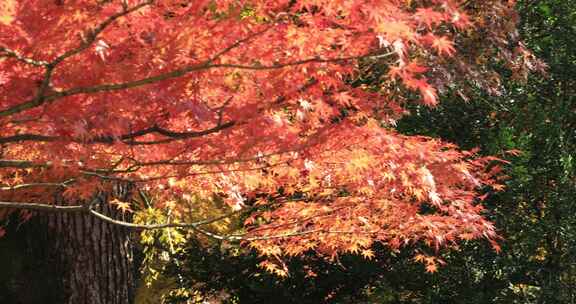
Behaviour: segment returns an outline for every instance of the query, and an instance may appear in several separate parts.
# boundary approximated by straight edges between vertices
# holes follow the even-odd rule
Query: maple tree
[[[520,75],[526,71],[534,57],[510,35],[516,24],[513,1],[401,0],[361,1],[15,1],[0,1],[0,81],[1,207],[28,210],[82,213],[114,225],[137,229],[184,227],[214,239],[245,242],[270,259],[261,266],[283,276],[281,256],[299,255],[311,249],[332,259],[340,252],[359,253],[370,259],[372,243],[380,242],[395,250],[408,243],[421,242],[433,248],[456,245],[458,241],[485,237],[497,248],[495,227],[482,216],[481,188],[500,187],[495,178],[499,167],[489,164],[496,159],[460,150],[455,146],[432,138],[400,135],[393,130],[395,121],[407,113],[404,105],[414,101],[431,107],[438,103],[438,94],[465,78],[475,85],[495,92],[499,79],[483,62],[489,55]],[[98,211],[102,202],[91,200],[96,192],[109,193],[121,183],[155,193],[158,208],[168,208],[181,215],[195,207],[187,202],[192,195],[221,197],[232,209],[231,213],[190,223],[179,221],[158,224],[134,223]],[[204,227],[209,224],[243,212],[250,212],[243,229],[235,234],[216,233]],[[358,84],[355,80],[373,65],[382,68],[375,85]],[[128,214],[138,201],[118,198],[109,203]],[[416,253],[415,259],[426,263],[428,271],[435,271],[436,259]],[[63,196],[65,203],[54,204],[55,195]],[[473,53],[476,45],[490,46]]]

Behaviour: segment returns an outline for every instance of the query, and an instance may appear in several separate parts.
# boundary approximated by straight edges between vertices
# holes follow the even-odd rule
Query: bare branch
[[[134,166],[142,167],[149,166],[165,165],[172,166],[192,166],[196,165],[200,166],[215,165],[223,165],[239,163],[258,161],[271,156],[278,155],[291,152],[292,151],[296,151],[296,149],[288,151],[281,151],[260,156],[248,158],[232,158],[221,160],[190,161],[166,160],[157,161],[149,162],[136,163]]]
[[[195,228],[201,226],[206,225],[223,220],[230,217],[243,213],[247,212],[247,210],[243,210],[231,212],[214,218],[188,223],[175,223],[149,224],[138,224],[117,220],[102,214],[98,212],[91,208],[89,208],[90,213],[99,218],[108,222],[128,228],[148,230],[152,230],[170,228]]]
[[[56,141],[62,137],[52,136],[48,136],[37,134],[31,134],[27,133],[25,134],[19,134],[11,136],[1,137],[0,138],[0,144],[10,143],[15,142],[33,141],[42,142],[49,142]]]
[[[223,241],[246,241],[267,240],[283,238],[287,238],[321,233],[328,234],[374,234],[379,232],[377,231],[357,231],[351,230],[347,231],[323,229],[319,229],[300,231],[288,233],[257,236],[249,237],[249,233],[233,235],[222,235],[210,232],[204,229],[201,229],[200,226],[215,222],[247,211],[248,210],[235,211],[213,219],[205,220],[192,223],[175,223],[153,224],[136,224],[114,219],[89,208],[89,212],[96,217],[108,223],[132,229],[147,230],[151,230],[171,228],[191,229],[211,238]]]
[[[262,231],[275,229],[292,226],[304,223],[310,220],[324,217],[329,216],[340,210],[352,208],[355,206],[350,205],[348,206],[343,206],[329,211],[323,212],[316,214],[293,220],[289,222],[280,224],[264,226],[264,227],[256,228],[251,232],[262,232]],[[289,201],[295,201],[294,199]]]
[[[220,68],[230,68],[252,70],[269,70],[280,69],[293,66],[303,65],[311,63],[335,63],[374,57],[374,54],[367,54],[358,56],[331,58],[322,58],[316,57],[284,63],[280,63],[271,65],[259,65],[223,64],[212,64],[210,60],[194,65],[174,70],[170,72],[137,80],[115,84],[104,84],[87,87],[80,87],[71,89],[46,96],[46,100],[52,100],[74,95],[114,91],[128,89],[155,83],[166,80],[183,76],[189,73],[204,70]],[[0,112],[1,117],[3,112]]]
[[[3,46],[0,46],[0,57],[9,57],[14,58],[24,63],[40,67],[47,66],[49,63],[45,61],[39,60],[35,60],[24,56],[13,50]]]
[[[83,206],[63,206],[32,203],[10,202],[0,202],[0,208],[22,209],[49,212],[87,212],[99,219],[111,224],[131,229],[144,230],[149,230],[173,228],[191,229],[206,236],[217,240],[234,242],[239,241],[249,241],[266,240],[295,237],[313,234],[375,234],[379,231],[356,231],[352,230],[346,231],[323,229],[306,230],[280,234],[273,234],[249,237],[249,233],[233,235],[222,235],[210,232],[199,227],[248,211],[246,210],[234,211],[218,217],[191,223],[175,223],[153,224],[137,224],[115,219],[96,211],[92,207],[94,204]]]
[[[202,234],[215,239],[222,240],[226,240],[223,236],[207,231],[199,227],[200,226],[206,224],[202,222],[212,222],[210,221],[204,221],[196,223],[176,223],[154,224],[137,224],[119,220],[117,220],[98,212],[89,207],[88,209],[89,213],[99,219],[111,224],[123,227],[132,229],[145,230],[164,229],[169,228],[184,228],[191,229]],[[217,219],[213,221],[220,220],[221,219]]]
[[[217,114],[217,123],[218,125],[222,124],[223,116],[225,108],[227,107],[232,100],[234,96],[230,96],[218,109]]]
[[[69,185],[68,184],[72,183],[76,180],[72,178],[59,183],[42,182],[36,183],[19,184],[17,185],[0,187],[0,191],[10,191],[22,189],[26,188],[39,187],[66,187]]]
[[[11,202],[0,202],[0,208],[4,208],[19,209],[40,211],[55,212],[85,212],[87,209],[87,207],[78,205],[74,206],[63,206],[44,204],[33,203]]]
[[[274,167],[278,167],[282,165],[288,165],[290,161],[286,161],[277,163],[264,165],[262,166],[249,168],[229,169],[196,172],[187,174],[179,175],[165,175],[148,177],[146,178],[134,179],[116,176],[112,176],[98,173],[93,171],[82,171],[83,174],[87,176],[93,176],[99,178],[103,180],[110,180],[121,181],[131,183],[143,183],[171,178],[181,178],[204,175],[210,175],[222,173],[241,172],[254,171],[261,170]]]
[[[260,65],[256,64],[252,65],[246,65],[229,63],[221,64],[212,64],[207,66],[207,69],[220,68],[229,68],[251,70],[269,70],[280,69],[288,67],[303,65],[313,63],[338,63],[363,59],[380,57],[383,55],[379,55],[372,53],[367,54],[354,56],[344,57],[326,58],[316,57],[293,61],[282,63],[277,63],[270,65]]]
[[[20,184],[12,186],[8,186],[0,187],[0,191],[10,191],[17,190],[25,188],[40,187],[66,187],[69,182],[63,182],[61,183],[36,183]]]
[[[66,59],[76,55],[80,53],[90,47],[96,40],[99,34],[101,33],[116,20],[120,18],[138,10],[144,7],[153,3],[153,0],[146,0],[141,3],[130,8],[125,7],[119,12],[110,16],[105,20],[93,29],[89,30],[85,39],[79,46],[64,53],[53,60],[50,65],[54,66],[58,64]]]
[[[17,168],[21,169],[32,168],[43,168],[48,167],[52,164],[48,163],[36,163],[31,161],[19,160],[10,160],[0,159],[0,168]]]
[[[163,143],[176,140],[200,137],[214,133],[221,132],[219,131],[232,127],[237,123],[234,121],[230,121],[225,123],[218,125],[212,128],[200,131],[184,132],[176,132],[161,128],[157,126],[153,127],[153,131],[164,136],[168,137],[170,138],[161,142]],[[151,141],[149,142],[127,142],[127,144],[152,144],[156,142]]]
[[[64,141],[69,141],[86,144],[112,144],[117,141],[121,141],[128,145],[147,145],[173,142],[171,141],[200,137],[219,132],[235,125],[235,121],[230,121],[218,125],[212,128],[199,131],[181,132],[173,131],[156,126],[144,129],[139,131],[118,136],[105,135],[89,139],[71,138],[67,138],[59,136],[51,136],[27,133],[4,137],[0,137],[0,144],[29,141],[43,142]],[[152,133],[156,133],[170,138],[153,141],[136,141],[132,139]]]
[[[36,99],[31,100],[2,111],[0,111],[0,117],[18,113],[37,106],[43,102],[56,100],[64,97],[82,94],[88,94],[123,90],[138,87],[155,83],[170,79],[181,77],[192,72],[218,68],[230,68],[250,70],[269,70],[280,69],[293,66],[303,65],[311,63],[335,63],[370,58],[381,57],[382,55],[369,53],[369,54],[356,56],[332,58],[321,58],[317,57],[289,62],[270,65],[252,65],[230,64],[212,64],[209,60],[202,63],[174,70],[170,72],[137,80],[122,83],[110,84],[104,84],[86,87],[78,87],[48,95],[43,97],[41,103]]]
[[[223,49],[207,60],[206,59],[206,63],[214,62],[216,60],[227,53],[243,44],[244,43],[266,32],[272,28],[272,25],[269,25],[262,30],[253,33],[244,38],[239,40],[234,43]]]
[[[340,230],[318,229],[314,229],[312,230],[307,230],[288,233],[280,234],[275,234],[251,237],[245,236],[249,234],[242,236],[235,236],[225,237],[226,240],[235,241],[249,241],[266,240],[286,238],[296,237],[301,236],[313,234],[375,234],[379,231],[366,231],[344,230]]]

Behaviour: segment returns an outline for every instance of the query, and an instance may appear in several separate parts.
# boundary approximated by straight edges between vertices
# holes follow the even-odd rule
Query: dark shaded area
[[[56,257],[45,252],[48,247],[45,229],[41,229],[38,222],[34,220],[23,225],[17,216],[13,216],[5,224],[7,235],[0,239],[0,303],[11,304],[54,304],[63,303],[63,297],[57,293],[61,288],[60,274],[56,268]]]
[[[247,252],[238,252],[237,249],[216,244],[207,246],[192,239],[187,245],[186,250],[178,255],[173,257],[167,269],[166,274],[173,277],[179,277],[179,286],[190,286],[208,296],[215,295],[226,303],[311,303],[330,303],[344,300],[353,303],[356,297],[361,297],[363,292],[370,281],[384,272],[388,264],[374,261],[368,261],[357,256],[342,256],[334,263],[329,263],[322,257],[317,256],[311,253],[303,257],[288,261],[287,266],[290,270],[289,276],[285,278],[280,278],[274,275],[267,273],[257,266],[261,260],[257,255]],[[178,303],[185,301],[188,297],[168,296],[168,303]]]
[[[7,224],[8,234],[0,240],[0,262],[5,264],[0,275],[0,303],[17,304],[55,303],[60,304],[117,304],[132,303],[135,295],[135,282],[133,252],[132,231],[125,228],[104,222],[86,213],[76,213],[42,212],[30,216],[21,217],[14,213]],[[112,195],[105,193],[99,193],[93,198],[97,211],[114,217],[119,216],[119,211],[107,203]],[[118,185],[114,190],[116,197],[123,197],[128,194],[129,188]],[[65,201],[56,198],[58,204],[67,205]]]

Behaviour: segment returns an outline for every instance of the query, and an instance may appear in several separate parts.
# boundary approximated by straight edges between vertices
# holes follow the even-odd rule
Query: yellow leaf
[[[418,262],[423,262],[425,258],[425,256],[421,254],[417,254],[414,258],[415,261]]]
[[[347,169],[352,171],[368,169],[373,160],[371,156],[367,153],[364,151],[360,150],[356,150],[351,153],[351,158],[346,165]]]
[[[132,213],[133,211],[130,206],[130,203],[124,202],[117,199],[113,199],[110,203],[117,206],[116,207],[117,209],[122,211],[123,213],[128,212]]]
[[[361,255],[365,258],[369,260],[373,259],[374,257],[375,256],[373,251],[369,249],[365,250],[364,249],[361,253]]]

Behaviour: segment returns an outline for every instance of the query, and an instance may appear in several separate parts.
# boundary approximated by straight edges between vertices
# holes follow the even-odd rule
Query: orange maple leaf
[[[441,23],[444,19],[444,14],[440,12],[438,12],[433,9],[429,7],[427,8],[418,8],[414,14],[414,18],[420,22],[424,24],[429,28],[431,28],[436,24]]]
[[[433,34],[428,34],[422,38],[425,42],[429,44],[437,51],[439,55],[453,56],[455,54],[456,50],[454,46],[454,42],[444,35],[439,37]]]
[[[428,264],[426,267],[426,272],[433,273],[437,271],[437,266],[434,264]]]
[[[131,208],[131,204],[126,202],[121,201],[115,198],[116,199],[111,200],[110,203],[111,204],[116,205],[116,208],[119,210],[123,213],[129,212],[127,213],[132,213],[133,211]]]

